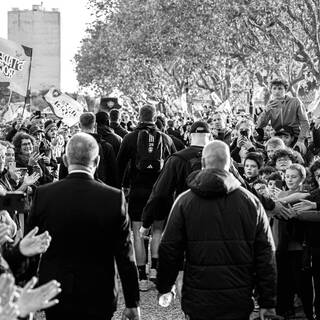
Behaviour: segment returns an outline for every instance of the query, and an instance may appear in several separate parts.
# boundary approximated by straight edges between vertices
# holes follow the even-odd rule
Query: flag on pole
[[[87,111],[88,111],[88,105],[86,99],[85,100],[84,96],[80,95],[77,96],[77,101],[82,105],[84,110]]]
[[[30,78],[31,66],[32,52],[32,48],[27,47],[23,45],[18,44],[12,41],[0,38],[0,82],[5,82],[9,83],[9,89],[21,95],[26,97]]]
[[[70,127],[78,123],[80,116],[83,112],[83,106],[77,101],[73,99],[65,93],[61,93],[57,88],[52,87],[44,97],[45,100],[49,105],[56,116],[61,119],[63,123]]]

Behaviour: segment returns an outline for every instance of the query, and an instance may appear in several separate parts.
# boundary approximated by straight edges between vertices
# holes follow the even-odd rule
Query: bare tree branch
[[[299,58],[300,59],[296,61],[303,62],[305,62],[316,77],[318,79],[320,79],[320,74],[315,68],[315,66],[311,58],[307,52],[305,50],[304,44],[297,38],[295,36],[289,27],[284,24],[283,22],[278,19],[276,19],[277,24],[289,35],[298,47],[299,49],[298,54],[299,54],[304,58],[303,60]],[[297,57],[296,55],[295,59]]]

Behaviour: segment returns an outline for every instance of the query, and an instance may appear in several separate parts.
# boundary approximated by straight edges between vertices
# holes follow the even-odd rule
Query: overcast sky
[[[53,8],[58,8],[61,15],[61,88],[63,91],[76,92],[78,87],[74,70],[74,65],[71,61],[77,51],[77,49],[80,45],[81,40],[85,34],[86,24],[91,21],[90,12],[87,8],[87,0],[43,0],[43,7],[49,10]],[[33,0],[0,0],[0,37],[7,39],[8,32],[7,31],[7,12],[11,10],[14,6],[20,9],[31,9],[33,4],[41,4],[41,1]]]

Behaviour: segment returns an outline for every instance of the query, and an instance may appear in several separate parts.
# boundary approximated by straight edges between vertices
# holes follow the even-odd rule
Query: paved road
[[[164,308],[160,307],[157,303],[157,290],[153,289],[146,292],[141,292],[141,312],[142,320],[184,320],[185,318],[182,312],[180,306],[180,302],[177,298],[168,308]],[[118,311],[114,314],[113,320],[121,320],[121,314],[124,307],[124,299],[121,293],[118,300]],[[300,307],[297,311],[296,317],[292,318],[292,320],[306,320]],[[39,314],[34,318],[37,320],[45,320],[44,314]],[[256,313],[249,318],[254,319],[259,315]]]
[[[180,307],[180,301],[177,299],[167,308],[160,307],[157,302],[157,290],[153,289],[146,292],[141,292],[141,312],[142,320],[181,320],[185,319]],[[123,310],[124,306],[123,296],[122,295],[119,297],[118,308],[118,312],[114,315],[113,320],[121,320],[121,311]]]
[[[153,289],[146,292],[141,292],[141,310],[142,320],[184,320],[185,318],[181,310],[180,306],[180,302],[177,298],[168,308],[164,308],[160,307],[157,303],[157,290]],[[124,308],[124,299],[121,293],[118,300],[118,311],[114,314],[113,320],[121,320],[121,315]],[[45,320],[44,314],[39,314],[36,316],[36,320]]]

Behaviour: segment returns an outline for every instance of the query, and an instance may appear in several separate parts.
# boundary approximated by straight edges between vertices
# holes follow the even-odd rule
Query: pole
[[[30,61],[29,70],[27,86],[27,90],[25,98],[23,110],[22,114],[22,118],[23,118],[26,106],[28,96],[30,95],[30,83],[31,71],[32,59],[33,53],[31,48],[31,52]]]
[[[12,90],[10,90],[10,93],[8,103],[7,104],[9,109],[10,105],[12,96]]]

